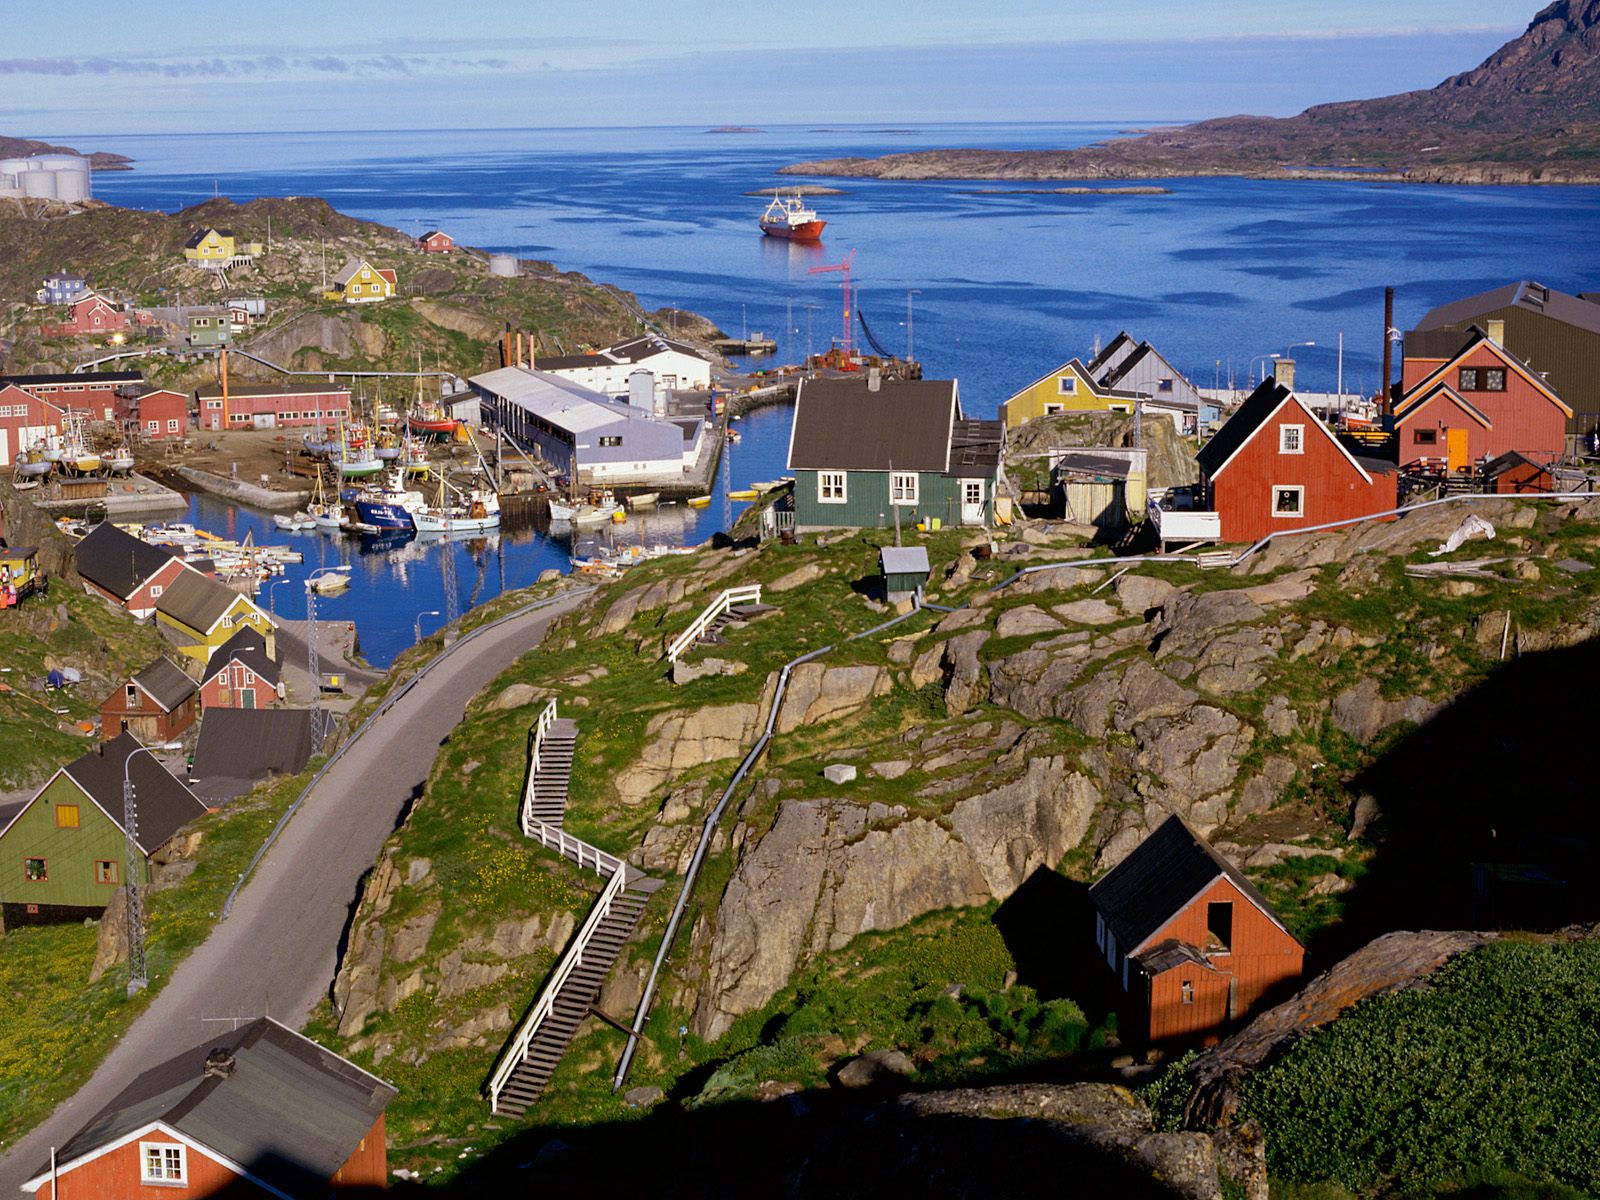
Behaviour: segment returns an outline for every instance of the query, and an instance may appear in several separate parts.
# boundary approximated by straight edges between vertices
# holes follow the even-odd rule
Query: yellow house
[[[210,269],[216,269],[243,264],[262,254],[263,248],[259,242],[241,242],[232,230],[213,228],[206,228],[196,232],[185,244],[183,253],[187,261],[194,265]]]
[[[381,302],[393,297],[396,293],[397,275],[395,270],[374,268],[366,260],[352,257],[332,280],[332,286],[324,295],[325,299],[355,304]]]
[[[192,569],[184,569],[154,602],[158,622],[176,634],[180,652],[205,664],[213,653],[244,626],[252,626],[265,638],[268,656],[275,657],[275,621],[248,597]]]
[[[1014,429],[1035,418],[1061,412],[1112,412],[1131,413],[1140,393],[1104,388],[1097,385],[1082,362],[1076,358],[1040,377],[1007,399],[1000,407],[1000,417],[1007,429]]]

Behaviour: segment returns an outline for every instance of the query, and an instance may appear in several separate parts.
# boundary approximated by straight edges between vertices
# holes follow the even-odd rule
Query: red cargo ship
[[[797,241],[812,242],[819,241],[827,221],[818,219],[815,211],[806,207],[800,196],[775,197],[760,219],[760,228],[765,235]]]

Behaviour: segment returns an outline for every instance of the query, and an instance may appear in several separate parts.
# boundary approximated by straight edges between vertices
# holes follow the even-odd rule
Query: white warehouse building
[[[68,202],[79,202],[92,198],[91,167],[88,159],[79,155],[47,154],[27,157],[0,158],[0,197],[53,199]]]
[[[687,344],[653,335],[645,335],[593,353],[540,359],[533,364],[537,369],[566,378],[584,387],[615,397],[627,396],[630,392],[629,376],[641,370],[648,371],[654,378],[656,388],[665,392],[707,390],[711,385],[711,362],[695,348]]]

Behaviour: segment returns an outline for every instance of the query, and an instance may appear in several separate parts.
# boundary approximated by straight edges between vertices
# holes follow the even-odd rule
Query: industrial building
[[[89,200],[92,196],[90,161],[85,157],[68,154],[46,154],[19,158],[0,158],[0,197],[13,198],[23,197],[56,200],[72,203]]]
[[[632,375],[645,370],[653,377],[657,387],[668,391],[709,389],[711,380],[711,362],[688,344],[649,334],[590,354],[546,358],[534,362],[537,368],[607,395],[620,397],[630,394]]]
[[[706,426],[700,417],[669,417],[660,412],[660,394],[651,386],[638,387],[629,401],[618,400],[543,370],[514,366],[475,376],[468,381],[480,399],[480,417],[485,424],[538,453],[553,469],[583,483],[680,480],[698,461]]]

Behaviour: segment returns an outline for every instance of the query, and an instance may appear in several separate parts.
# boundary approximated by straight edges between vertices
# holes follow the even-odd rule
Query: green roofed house
[[[907,528],[925,520],[943,525],[985,526],[992,520],[1002,438],[1000,422],[964,419],[955,380],[881,380],[873,374],[865,378],[802,380],[798,390],[787,464],[795,479],[793,499],[796,531],[836,528],[894,527],[896,519]]]
[[[6,927],[77,920],[99,916],[124,877],[126,862],[123,783],[126,764],[138,807],[138,846],[141,852],[142,884],[149,880],[149,861],[183,826],[208,812],[207,806],[148,753],[138,753],[142,743],[126,732],[58,770],[31,799],[0,809],[0,907]]]

